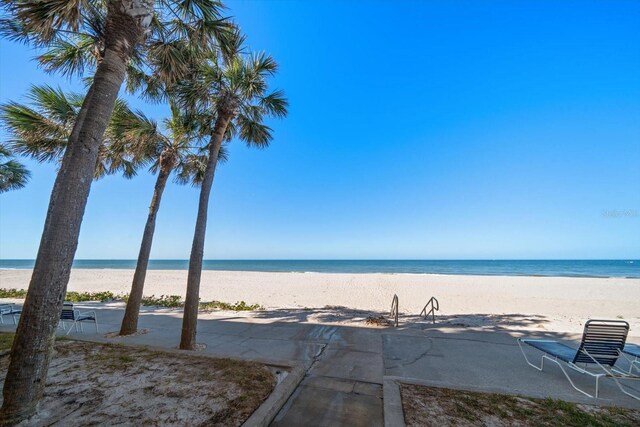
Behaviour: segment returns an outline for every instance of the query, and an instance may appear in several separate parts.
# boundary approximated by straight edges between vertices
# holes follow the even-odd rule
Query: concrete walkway
[[[200,315],[198,329],[198,342],[206,345],[204,352],[215,356],[240,358],[276,364],[302,366],[306,375],[272,422],[272,426],[292,426],[313,424],[319,426],[383,426],[383,385],[385,379],[415,381],[451,388],[491,391],[537,397],[551,397],[569,401],[640,408],[640,403],[621,394],[610,379],[601,383],[601,399],[588,399],[572,389],[558,368],[551,366],[540,373],[525,364],[516,342],[519,333],[506,330],[471,330],[467,328],[438,328],[421,322],[396,329],[346,326],[339,323],[320,324],[303,322],[293,311],[246,313],[220,312]],[[102,333],[95,335],[91,325],[85,325],[85,334],[73,333],[75,337],[108,342],[175,348],[180,340],[181,311],[144,308],[139,327],[148,329],[150,333],[129,337],[104,338],[104,333],[117,330],[123,315],[123,304],[79,304],[81,309],[97,309]],[[578,374],[571,374],[577,385],[593,391],[594,383]],[[570,342],[580,338],[574,335],[547,334],[543,336]],[[5,324],[0,330],[12,330],[14,326]],[[634,389],[640,394],[640,385],[637,381]],[[636,337],[629,341],[640,342]]]

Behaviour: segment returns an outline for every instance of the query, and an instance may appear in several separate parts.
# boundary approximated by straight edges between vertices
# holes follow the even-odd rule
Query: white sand
[[[423,274],[347,274],[202,271],[201,301],[215,300],[227,302],[245,301],[251,304],[260,304],[268,308],[320,308],[328,305],[343,306],[355,309],[388,311],[394,293],[398,295],[401,313],[418,314],[430,296],[435,296],[440,300],[441,316],[462,315],[467,319],[490,317],[503,322],[505,326],[525,326],[547,330],[574,332],[580,331],[583,321],[590,318],[624,319],[630,323],[633,335],[640,336],[640,279],[543,277],[430,275]],[[111,291],[115,293],[128,293],[134,270],[96,269],[73,269],[68,290],[77,291]],[[186,271],[149,270],[144,295],[185,295]],[[0,287],[27,289],[31,270],[0,270]],[[527,318],[526,325],[521,318]]]

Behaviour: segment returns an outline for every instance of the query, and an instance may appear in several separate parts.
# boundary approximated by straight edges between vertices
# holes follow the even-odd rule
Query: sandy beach
[[[245,301],[252,304],[259,304],[268,309],[322,308],[328,306],[342,306],[349,309],[388,312],[393,294],[398,294],[401,314],[416,316],[432,295],[439,299],[441,319],[472,326],[497,325],[508,327],[554,331],[579,332],[585,320],[591,318],[623,319],[631,323],[631,335],[640,336],[640,279],[548,277],[478,276],[411,274],[354,274],[246,272],[205,270],[202,275],[201,301],[217,300],[227,302]],[[129,292],[133,270],[102,269],[73,269],[68,289],[72,291],[109,291],[122,294]],[[182,270],[149,270],[144,295],[180,295],[184,297],[187,271]],[[1,270],[0,275],[0,287],[27,289],[31,270]]]

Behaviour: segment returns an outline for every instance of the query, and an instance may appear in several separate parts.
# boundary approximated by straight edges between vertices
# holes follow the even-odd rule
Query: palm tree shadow
[[[538,329],[545,332],[549,319],[545,316],[514,313],[508,314],[495,314],[477,313],[453,315],[436,315],[434,324],[431,317],[425,318],[419,315],[400,313],[398,318],[399,324],[397,329],[427,329],[447,327],[492,330],[523,329]],[[252,313],[250,317],[275,322],[318,323],[333,324],[347,324],[353,326],[393,328],[393,320],[388,311],[354,309],[342,306],[326,306],[321,308],[299,308],[264,310]]]

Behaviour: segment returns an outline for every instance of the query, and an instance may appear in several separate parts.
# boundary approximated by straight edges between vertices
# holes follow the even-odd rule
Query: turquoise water
[[[537,276],[598,277],[615,277],[640,278],[640,260],[204,260],[203,270],[283,272],[361,273],[397,273],[480,275]],[[136,260],[76,260],[73,268],[98,269],[135,269]],[[150,260],[149,269],[158,270],[185,270],[188,266],[188,260]],[[0,260],[0,269],[29,269],[33,267],[34,260]]]

